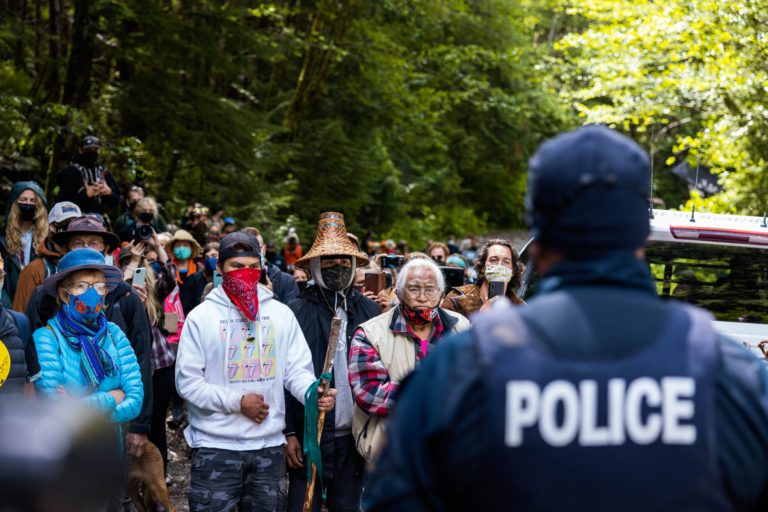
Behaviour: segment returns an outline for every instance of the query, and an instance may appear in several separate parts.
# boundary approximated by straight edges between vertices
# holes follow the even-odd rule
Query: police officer
[[[768,510],[768,370],[739,344],[716,333],[706,311],[659,299],[642,250],[648,232],[649,158],[636,143],[604,127],[590,126],[557,137],[541,146],[530,162],[528,220],[536,239],[531,256],[542,278],[536,298],[525,308],[500,307],[478,318],[472,330],[445,342],[404,387],[390,425],[389,440],[367,484],[364,502],[368,511],[459,510]]]

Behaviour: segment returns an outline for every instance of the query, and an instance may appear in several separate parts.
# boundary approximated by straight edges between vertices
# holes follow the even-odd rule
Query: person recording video
[[[516,305],[525,304],[516,294],[524,269],[518,253],[509,240],[501,239],[491,239],[483,246],[475,263],[478,280],[473,284],[451,288],[446,295],[442,303],[443,308],[460,313],[467,317],[479,311],[497,297],[504,296]]]

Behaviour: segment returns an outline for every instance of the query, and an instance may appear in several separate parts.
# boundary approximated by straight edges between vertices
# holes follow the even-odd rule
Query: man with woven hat
[[[104,307],[107,320],[117,325],[123,331],[130,342],[139,364],[144,392],[144,397],[140,413],[129,425],[126,441],[128,451],[135,454],[141,454],[149,433],[152,409],[152,399],[151,326],[145,309],[139,297],[132,287],[124,281],[120,281],[104,296]],[[103,256],[112,251],[119,245],[119,238],[114,234],[106,230],[98,220],[88,215],[71,220],[65,231],[60,231],[53,234],[53,241],[68,252],[89,247]],[[56,293],[50,293],[42,286],[38,286],[32,294],[26,308],[26,314],[34,330],[43,326],[56,314],[57,306]]]
[[[177,272],[177,281],[179,288],[179,295],[185,315],[189,314],[193,308],[200,304],[205,286],[207,282],[201,268],[199,269],[195,260],[200,256],[201,247],[197,240],[187,230],[179,229],[167,243],[166,248],[167,252],[172,255],[172,260]]]
[[[296,316],[311,351],[315,375],[319,376],[322,372],[328,348],[332,318],[337,315],[342,321],[333,367],[333,387],[337,389],[336,410],[326,415],[321,443],[323,474],[321,485],[327,488],[327,508],[331,511],[355,511],[359,510],[364,462],[355,449],[351,433],[353,402],[347,374],[350,341],[357,325],[380,314],[379,306],[352,287],[356,267],[368,265],[369,259],[356,248],[348,237],[343,215],[335,212],[321,214],[316,239],[309,252],[296,262],[296,267],[308,270],[314,282],[299,297],[288,304]],[[293,512],[302,510],[306,485],[306,469],[303,465],[302,452],[304,409],[296,400],[289,400],[286,418],[287,453],[290,481],[288,511]],[[312,506],[316,512],[320,509],[319,491]]]

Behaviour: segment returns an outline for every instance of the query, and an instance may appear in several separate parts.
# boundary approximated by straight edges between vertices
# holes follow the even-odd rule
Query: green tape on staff
[[[307,480],[311,481],[311,469],[313,465],[316,467],[317,477],[321,485],[323,500],[326,497],[325,488],[322,484],[322,460],[318,437],[318,393],[317,389],[322,381],[330,382],[331,378],[331,373],[327,372],[320,375],[319,379],[309,387],[305,394],[305,414],[303,452],[307,470]]]

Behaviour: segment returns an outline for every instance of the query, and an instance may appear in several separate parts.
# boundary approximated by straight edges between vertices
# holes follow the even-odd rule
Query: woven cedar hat
[[[316,239],[308,253],[301,258],[296,263],[297,268],[309,269],[309,261],[313,258],[324,256],[350,256],[356,258],[358,267],[367,266],[370,261],[368,257],[357,249],[348,237],[343,214],[335,212],[327,212],[320,215]]]

